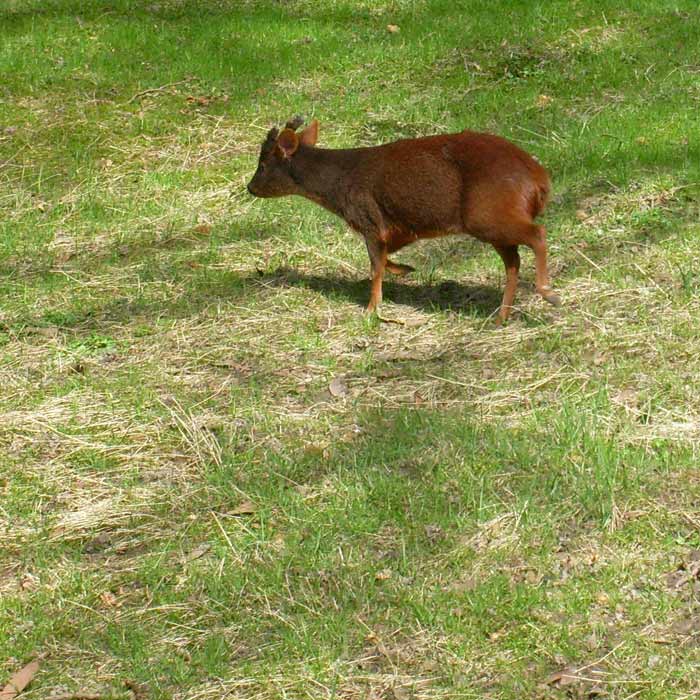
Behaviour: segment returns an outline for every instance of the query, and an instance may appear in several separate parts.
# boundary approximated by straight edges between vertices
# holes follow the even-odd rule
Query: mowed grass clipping
[[[491,2],[299,0],[295,3],[159,0],[150,3],[4,0],[0,15],[0,684],[37,655],[41,668],[23,697],[177,698],[397,700],[562,698],[685,699],[700,693],[700,353],[700,127],[700,11],[695,2]],[[384,324],[362,314],[369,292],[365,245],[330,214],[301,199],[255,201],[244,191],[266,131],[298,113],[321,120],[320,146],[346,147],[466,128],[499,132],[534,154],[551,171],[554,194],[546,214],[553,282],[564,306],[549,308],[534,292],[533,255],[525,250],[516,313],[506,329],[493,326],[505,277],[495,251],[470,239],[448,238],[406,248],[397,259],[418,268],[412,277],[385,281]]]

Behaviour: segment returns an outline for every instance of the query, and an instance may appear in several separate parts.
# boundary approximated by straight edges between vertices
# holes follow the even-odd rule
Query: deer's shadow
[[[465,284],[458,281],[449,280],[434,284],[421,283],[411,279],[411,275],[399,278],[388,274],[383,281],[383,300],[428,311],[441,310],[452,311],[486,318],[493,315],[499,308],[503,291],[491,286]],[[341,298],[351,301],[364,308],[368,303],[370,292],[370,279],[349,279],[341,277],[313,275],[298,271],[292,268],[282,267],[270,273],[258,273],[257,280],[265,285],[283,287],[302,287],[310,289],[329,297]]]

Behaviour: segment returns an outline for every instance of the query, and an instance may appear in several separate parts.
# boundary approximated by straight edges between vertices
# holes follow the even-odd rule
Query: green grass
[[[0,16],[0,685],[32,657],[43,655],[39,673],[22,698],[81,692],[103,697],[380,700],[578,698],[681,700],[698,694],[698,573],[693,557],[700,548],[698,441],[700,437],[700,205],[698,130],[700,12],[690,0],[506,2],[300,0],[295,3],[169,0],[150,3],[4,0]],[[403,324],[382,323],[361,314],[369,294],[365,246],[338,220],[305,200],[252,201],[245,190],[266,130],[298,113],[320,119],[322,146],[349,146],[469,127],[501,133],[536,155],[551,172],[555,195],[545,215],[554,285],[564,302],[560,310],[545,306],[534,292],[532,255],[525,250],[515,319],[503,330],[492,325],[505,277],[498,256],[476,241],[450,238],[412,246],[398,256],[418,269],[410,279],[387,279],[382,314]],[[570,684],[553,679],[564,668],[584,668]]]

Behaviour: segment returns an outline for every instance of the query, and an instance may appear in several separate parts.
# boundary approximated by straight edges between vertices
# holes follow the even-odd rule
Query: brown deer
[[[453,134],[401,140],[380,146],[348,149],[324,149],[316,147],[319,125],[316,119],[300,133],[296,131],[304,122],[297,116],[280,131],[273,127],[262,145],[257,169],[248,186],[249,192],[258,197],[301,195],[319,204],[345,220],[349,226],[364,237],[370,259],[372,280],[368,312],[376,310],[382,299],[382,281],[385,270],[400,276],[413,271],[412,267],[393,262],[388,255],[421,238],[430,238],[452,234],[468,234],[493,245],[505,264],[506,284],[497,322],[505,322],[510,314],[517,286],[520,261],[518,245],[528,245],[535,254],[536,290],[547,302],[559,306],[560,299],[550,286],[547,268],[547,247],[544,227],[533,222],[545,207],[550,189],[549,174],[536,160],[511,142],[494,135],[469,131]]]

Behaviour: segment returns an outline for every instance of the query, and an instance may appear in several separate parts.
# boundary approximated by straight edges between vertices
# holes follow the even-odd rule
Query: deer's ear
[[[299,114],[285,124],[285,128],[295,131],[303,124],[304,120]]]
[[[296,151],[299,145],[299,138],[293,130],[285,128],[280,134],[277,141],[277,147],[284,158],[289,159]]]
[[[319,124],[318,120],[313,120],[309,126],[302,131],[300,135],[300,139],[301,143],[307,146],[314,146],[317,142],[318,138],[318,134]]]

